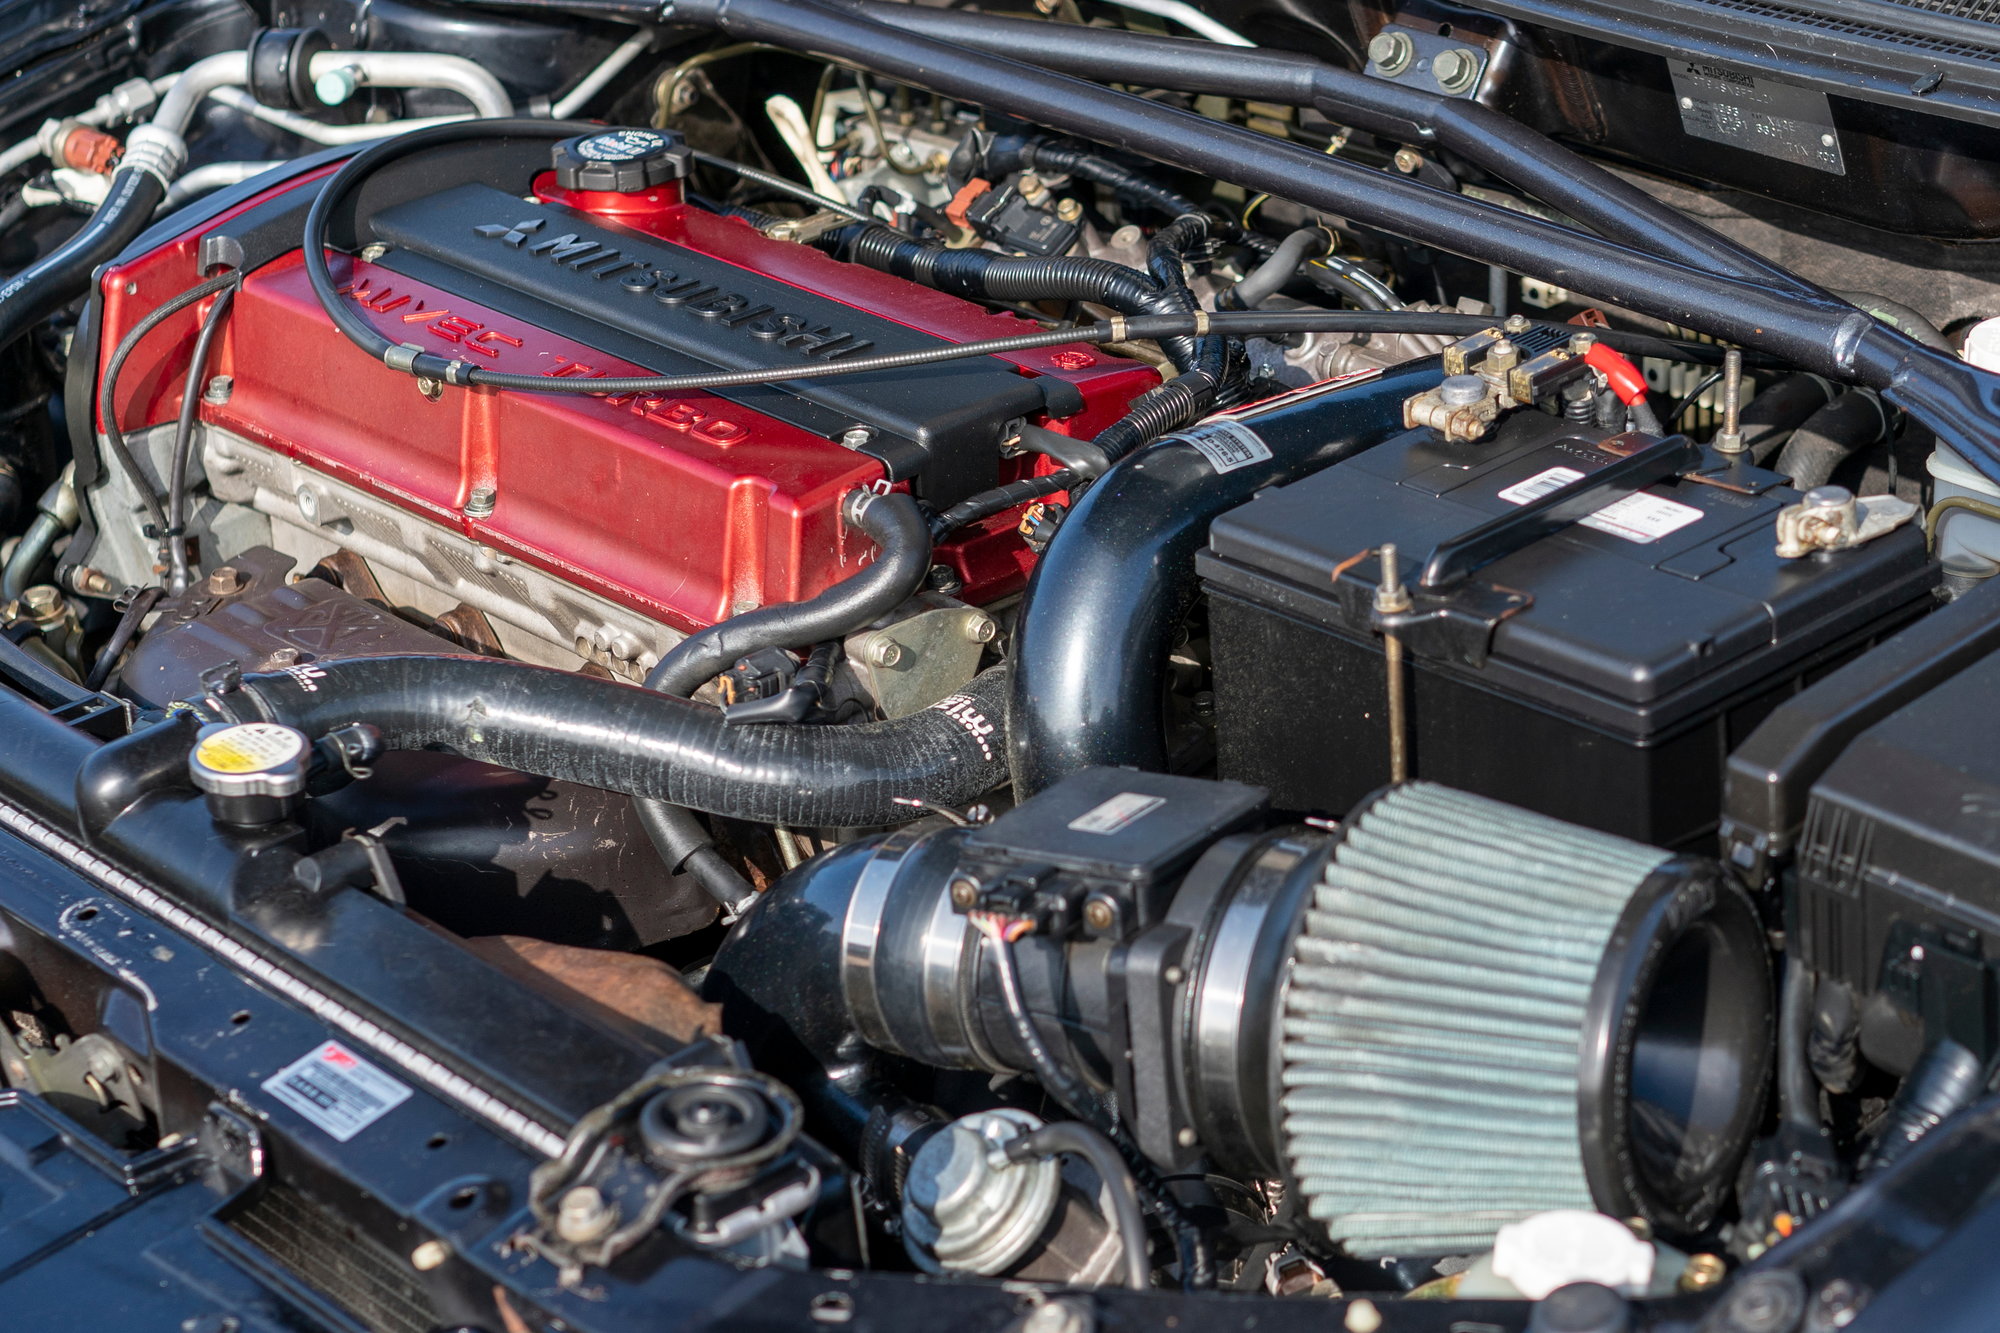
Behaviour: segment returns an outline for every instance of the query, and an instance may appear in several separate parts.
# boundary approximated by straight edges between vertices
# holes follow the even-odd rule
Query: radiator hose
[[[122,169],[113,176],[106,197],[83,227],[60,246],[0,286],[0,348],[10,344],[44,320],[88,291],[94,270],[113,259],[149,225],[168,188],[162,176],[149,168],[135,166]]]
[[[688,637],[661,659],[647,676],[646,687],[684,699],[743,655],[764,647],[798,647],[855,633],[894,609],[920,588],[929,568],[932,537],[914,500],[901,493],[882,495],[863,490],[851,493],[842,506],[842,520],[876,541],[878,558],[853,576],[805,601],[764,607],[726,620]],[[715,849],[710,834],[693,812],[665,800],[642,798],[635,801],[635,814],[671,871],[686,868],[723,906],[735,910],[754,893],[749,884]]]
[[[422,655],[320,661],[308,672],[247,675],[238,688],[202,701],[196,710],[211,720],[275,721],[316,737],[346,723],[365,722],[380,729],[386,749],[444,749],[482,762],[746,820],[792,826],[877,826],[908,821],[911,797],[946,806],[967,805],[1004,781],[1007,772],[998,729],[1006,692],[1006,669],[994,668],[927,710],[888,721],[846,726],[728,726],[718,710],[628,684],[505,660]]]
[[[1878,395],[1864,388],[1845,391],[1814,413],[1791,434],[1771,469],[1790,477],[1794,488],[1803,491],[1827,484],[1836,470],[1853,455],[1883,440],[1890,432],[1891,416]]]

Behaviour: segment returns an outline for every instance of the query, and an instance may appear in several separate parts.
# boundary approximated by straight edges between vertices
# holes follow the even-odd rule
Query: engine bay
[[[0,680],[0,1241],[21,1326],[514,1332],[682,1327],[1562,1331],[1979,1327],[2000,1112],[2000,842],[2000,682],[2000,300],[1987,19],[1877,0],[1843,25],[1789,6],[1039,1],[1023,10],[866,0],[139,1],[54,18],[0,4],[17,83],[0,101]]]

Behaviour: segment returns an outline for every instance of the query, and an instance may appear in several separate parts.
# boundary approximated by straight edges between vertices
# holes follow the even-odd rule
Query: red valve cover
[[[843,529],[837,509],[845,492],[883,479],[883,463],[814,432],[725,398],[701,392],[604,398],[448,388],[430,401],[412,378],[376,364],[344,338],[319,309],[296,250],[253,269],[235,300],[210,368],[234,380],[226,402],[202,402],[202,419],[423,514],[482,543],[685,630],[756,606],[805,598],[850,575],[874,554],[867,539]],[[589,195],[561,198],[546,173],[535,185],[544,200],[584,208],[595,226],[655,238],[949,342],[966,342],[1024,331],[1025,322],[758,232],[746,223],[682,204],[673,185],[640,196]],[[333,255],[333,269],[348,298],[388,337],[502,371],[553,376],[656,374],[508,312],[379,265]],[[105,358],[138,318],[196,282],[201,236],[318,176],[317,172],[251,200],[104,274],[100,355]],[[1062,420],[1034,419],[1059,432],[1088,437],[1117,418],[1129,400],[1158,381],[1152,369],[1079,344],[1000,357],[1020,376],[1053,376],[1074,385],[1083,407]],[[202,305],[169,321],[142,344],[120,375],[117,410],[126,431],[173,419]],[[967,529],[933,557],[957,571],[969,600],[986,601],[1018,589],[1033,563],[1008,513]],[[996,482],[1049,466],[1037,458],[1000,461]],[[491,488],[495,507],[482,518],[463,513],[474,492]]]

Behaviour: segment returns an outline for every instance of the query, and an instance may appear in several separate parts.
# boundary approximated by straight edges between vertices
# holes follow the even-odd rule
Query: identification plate
[[[1765,74],[1709,61],[1676,59],[1668,62],[1684,132],[1696,138],[1729,145],[1844,177],[1844,159],[1826,93],[1774,80]]]

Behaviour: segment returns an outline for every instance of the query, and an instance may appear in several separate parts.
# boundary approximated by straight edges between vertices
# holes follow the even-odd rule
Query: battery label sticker
[[[1577,522],[1581,525],[1638,544],[1650,543],[1702,519],[1702,510],[1640,491],[1610,503]],[[1529,503],[1583,477],[1581,471],[1561,466],[1551,468],[1499,492],[1497,497],[1516,506]]]
[[[1226,473],[1273,457],[1269,448],[1255,432],[1235,422],[1219,420],[1207,423],[1182,437],[1207,457],[1217,473]]]
[[[1071,830],[1102,835],[1117,833],[1166,803],[1165,798],[1137,793],[1125,792],[1108,799],[1068,824]]]
[[[264,1082],[263,1089],[338,1141],[346,1142],[411,1096],[411,1088],[369,1064],[337,1042],[328,1041]]]

